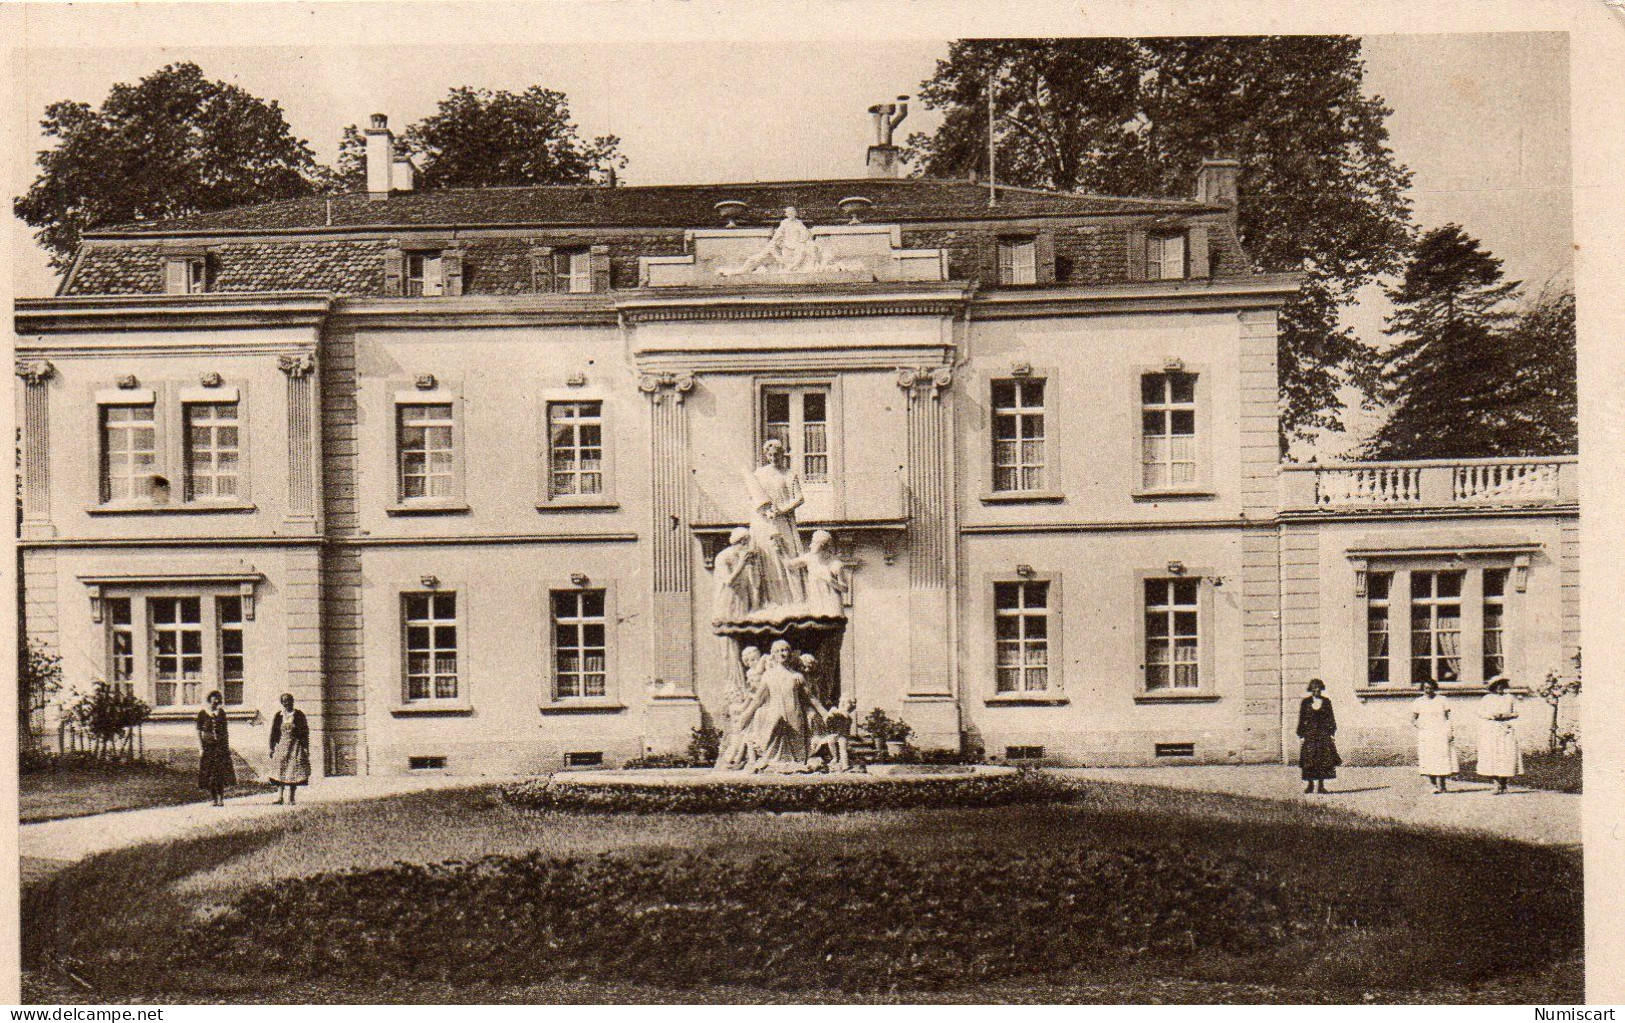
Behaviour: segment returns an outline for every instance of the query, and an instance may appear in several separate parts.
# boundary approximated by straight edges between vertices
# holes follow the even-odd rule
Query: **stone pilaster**
[[[693,542],[689,534],[689,464],[688,411],[684,401],[696,384],[690,373],[643,374],[637,386],[650,399],[651,487],[650,577],[652,581],[651,636],[651,684],[645,714],[644,749],[653,753],[678,752],[686,748],[692,728],[700,724],[700,707],[696,697],[694,673]]]
[[[899,369],[896,383],[906,394],[908,551],[910,583],[909,610],[909,681],[905,714],[915,729],[920,745],[958,747],[959,728],[952,663],[951,614],[955,573],[952,446],[951,366]]]
[[[310,352],[279,356],[279,367],[286,377],[288,465],[287,474],[288,483],[286,525],[305,531],[313,531],[317,520],[317,480],[320,470],[318,458],[316,391],[316,359]]]
[[[18,362],[14,370],[24,384],[20,422],[21,432],[22,517],[22,535],[25,539],[55,536],[50,513],[49,472],[49,383],[55,374],[54,365],[42,359]]]

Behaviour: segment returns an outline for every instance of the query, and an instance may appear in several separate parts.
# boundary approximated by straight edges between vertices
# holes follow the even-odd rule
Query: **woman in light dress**
[[[271,781],[278,786],[278,804],[295,804],[297,787],[310,783],[310,736],[308,722],[304,712],[295,708],[293,695],[285,693],[280,696],[281,709],[274,716],[270,733]]]
[[[1413,709],[1413,723],[1417,730],[1418,768],[1420,774],[1427,777],[1433,785],[1435,794],[1447,792],[1447,780],[1460,769],[1454,744],[1449,710],[1445,700],[1439,697],[1437,683],[1431,679],[1422,683],[1423,694]]]
[[[1496,782],[1495,794],[1505,794],[1510,780],[1523,772],[1522,757],[1514,724],[1519,717],[1516,698],[1510,694],[1510,682],[1503,676],[1489,682],[1489,691],[1478,704],[1479,728],[1478,760],[1475,772]]]

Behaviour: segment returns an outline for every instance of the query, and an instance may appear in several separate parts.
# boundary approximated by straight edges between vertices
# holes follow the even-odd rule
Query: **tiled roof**
[[[716,204],[729,199],[746,203],[749,208],[739,225],[775,223],[784,206],[795,206],[802,219],[813,224],[839,223],[849,219],[836,204],[845,197],[862,196],[875,204],[864,219],[874,222],[954,221],[1122,214],[1191,213],[1218,210],[1191,200],[1119,198],[1006,187],[999,188],[997,204],[989,206],[989,188],[968,181],[858,178],[816,181],[620,187],[556,186],[423,190],[374,199],[364,193],[294,199],[160,221],[111,227],[89,233],[89,237],[175,233],[224,233],[359,228],[479,226],[702,227],[720,224]]]

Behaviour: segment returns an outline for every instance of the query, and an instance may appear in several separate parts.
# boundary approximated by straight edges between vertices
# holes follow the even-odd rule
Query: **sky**
[[[24,193],[37,172],[32,155],[46,144],[36,125],[47,103],[66,98],[99,105],[115,82],[131,82],[170,62],[192,59],[208,74],[280,103],[295,134],[308,140],[323,163],[333,160],[342,128],[382,111],[398,130],[431,112],[450,88],[463,84],[515,91],[537,83],[566,92],[582,135],[616,134],[630,163],[621,180],[629,185],[861,176],[872,129],[866,107],[916,90],[947,50],[947,41],[869,39],[836,41],[627,43],[619,42],[546,46],[192,47],[27,51],[13,66],[13,136],[26,144],[10,153],[9,195]],[[1456,221],[1505,261],[1508,275],[1537,289],[1572,273],[1568,47],[1559,33],[1482,33],[1449,35],[1365,36],[1366,90],[1387,100],[1392,149],[1415,174],[1411,196],[1416,224],[1424,229]],[[50,294],[56,283],[27,226],[11,218],[17,295]],[[1387,306],[1377,289],[1370,289],[1348,319],[1367,340],[1378,341]],[[940,118],[915,104],[901,133],[933,129]]]

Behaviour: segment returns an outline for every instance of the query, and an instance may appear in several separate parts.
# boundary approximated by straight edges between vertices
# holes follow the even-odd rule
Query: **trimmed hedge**
[[[1170,964],[1219,955],[1265,954],[1289,941],[1379,921],[1381,905],[1357,911],[1275,878],[1244,859],[1181,850],[1063,848],[990,860],[779,850],[741,861],[705,854],[553,860],[540,854],[322,875],[255,888],[213,921],[193,926],[180,955],[212,970],[309,978],[437,980],[458,983],[532,983],[545,980],[629,981],[687,989],[703,985],[747,985],[789,990],[941,990],[1015,978],[1061,979],[1105,972],[1130,959],[1165,956]]]
[[[536,779],[500,786],[501,795],[512,805],[526,810],[598,813],[718,813],[760,811],[779,812],[809,811],[833,813],[854,811],[946,807],[983,807],[1042,802],[1070,802],[1082,799],[1083,788],[1036,772],[922,779],[879,779],[793,783],[720,782],[700,784],[585,784]]]

